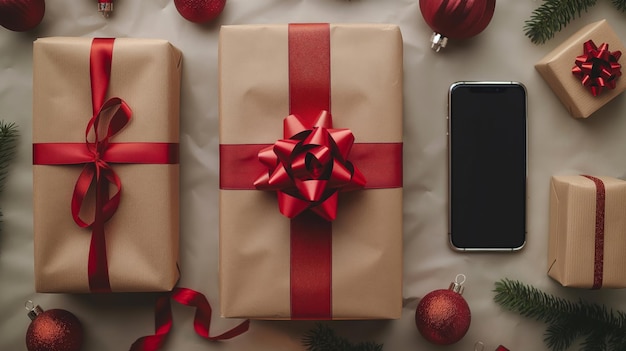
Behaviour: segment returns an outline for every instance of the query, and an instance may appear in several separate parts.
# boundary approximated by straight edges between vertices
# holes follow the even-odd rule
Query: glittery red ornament
[[[174,0],[174,4],[181,15],[186,19],[192,22],[199,23],[207,22],[219,16],[225,7],[226,0]]]
[[[461,295],[463,290],[462,284],[466,278],[462,275],[458,275],[455,282],[451,283],[449,290],[442,289],[433,291],[423,297],[417,307],[415,317],[415,321],[417,328],[423,337],[434,344],[443,345],[447,345],[455,343],[461,339],[467,332],[469,328],[471,320],[471,314],[470,309],[466,301]],[[458,282],[461,276],[463,281]]]
[[[45,11],[45,4],[44,0],[0,0],[0,25],[10,30],[21,32],[28,31],[35,28],[43,19]]]
[[[422,15],[424,19],[434,32],[431,37],[431,47],[437,51],[446,46],[448,38],[457,39],[465,39],[476,35],[483,31],[489,24],[494,14],[496,0],[420,0],[419,2]]]
[[[45,311],[38,306],[33,306],[32,301],[28,301],[26,307],[29,311],[28,315],[32,321],[28,328],[26,335],[26,346],[29,351],[80,351],[83,341],[83,329],[81,323],[74,314],[62,309],[53,309]]]

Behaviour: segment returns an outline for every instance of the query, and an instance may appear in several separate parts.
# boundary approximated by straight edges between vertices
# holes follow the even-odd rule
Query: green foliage
[[[495,294],[494,301],[509,310],[520,314],[549,324],[545,334],[545,342],[552,351],[563,351],[567,349],[579,338],[585,338],[580,345],[582,351],[611,350],[609,351],[626,350],[626,312],[608,310],[605,306],[587,302],[582,299],[575,303],[543,292],[533,287],[525,285],[517,281],[505,279],[495,283]]]
[[[350,343],[347,339],[337,336],[333,330],[329,326],[319,323],[318,323],[315,328],[306,333],[302,339],[302,343],[306,348],[307,351],[383,351],[383,345],[376,344],[372,342],[363,342],[356,344]]]
[[[572,20],[581,16],[582,12],[586,12],[591,7],[596,4],[597,0],[543,0],[543,2],[538,8],[533,11],[529,20],[525,21],[523,29],[526,36],[530,38],[533,43],[538,44],[542,44],[554,37],[555,34],[561,30]],[[626,0],[611,0],[615,8],[622,12],[626,12]]]
[[[597,0],[543,0],[543,2],[538,8],[534,10],[529,20],[525,21],[524,28],[525,35],[530,38],[533,43],[538,44],[542,44],[553,37],[559,31],[565,27],[569,22],[575,18],[580,17],[581,13],[596,4]],[[624,0],[612,0],[622,2]]]
[[[8,171],[9,162],[13,159],[15,152],[18,133],[16,125],[13,123],[7,123],[3,121],[0,121],[0,193],[3,189]]]
[[[18,135],[17,126],[13,123],[7,123],[0,120],[0,194],[4,188],[5,183],[8,171],[8,167],[10,162],[14,157],[16,146],[16,142]],[[2,217],[2,212],[0,212],[0,217]]]
[[[622,12],[626,12],[626,0],[611,0],[613,4],[618,10]]]

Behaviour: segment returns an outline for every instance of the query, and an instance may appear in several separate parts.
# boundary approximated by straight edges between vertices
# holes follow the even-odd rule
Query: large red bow
[[[258,190],[277,190],[280,213],[291,218],[309,209],[328,221],[336,219],[338,192],[362,188],[365,184],[365,179],[361,172],[347,159],[355,138],[349,129],[332,129],[332,115],[327,111],[322,111],[311,128],[296,115],[290,115],[284,119],[284,139],[279,140],[274,144],[264,148],[258,154],[259,159],[268,169],[253,183]]]
[[[577,56],[575,61],[575,65],[572,69],[572,73],[579,78],[584,86],[589,88],[593,96],[597,96],[601,92],[603,88],[614,89],[616,85],[616,80],[621,74],[621,65],[617,62],[621,56],[621,51],[609,51],[607,43],[602,43],[598,49],[592,40],[587,40],[583,45],[583,55]]]

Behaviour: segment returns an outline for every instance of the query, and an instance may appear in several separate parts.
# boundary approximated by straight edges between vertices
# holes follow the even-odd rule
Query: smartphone
[[[449,240],[452,248],[459,251],[519,251],[526,243],[527,139],[527,96],[525,86],[518,82],[456,82],[450,86],[448,95],[449,203]]]

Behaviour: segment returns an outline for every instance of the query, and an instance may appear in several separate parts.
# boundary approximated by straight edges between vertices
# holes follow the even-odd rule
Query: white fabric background
[[[29,321],[23,306],[30,298],[45,309],[64,308],[77,315],[85,327],[85,351],[127,350],[136,338],[153,332],[153,294],[118,294],[107,296],[34,293],[33,274],[31,144],[32,41],[38,37],[55,36],[149,37],[167,39],[184,52],[181,118],[181,285],[203,292],[214,306],[213,334],[224,331],[240,322],[219,318],[218,273],[218,164],[217,41],[220,24],[311,22],[370,22],[399,24],[404,38],[404,171],[404,307],[402,319],[391,321],[346,321],[329,323],[339,334],[357,340],[370,340],[385,344],[385,350],[473,350],[475,341],[483,341],[489,351],[501,344],[512,350],[542,350],[545,325],[503,310],[492,301],[494,282],[505,277],[520,280],[556,295],[572,299],[585,298],[626,311],[626,291],[587,291],[562,288],[546,275],[549,181],[551,174],[582,173],[626,177],[625,98],[623,94],[586,120],[572,119],[532,65],[581,26],[605,18],[626,41],[626,16],[613,8],[609,1],[601,1],[544,45],[533,45],[523,33],[523,24],[541,0],[499,0],[491,25],[478,37],[460,42],[452,40],[444,51],[435,54],[429,47],[430,28],[423,21],[417,0],[230,0],[218,20],[203,26],[183,20],[170,0],[117,0],[114,16],[105,20],[95,11],[95,0],[48,0],[45,18],[37,29],[23,34],[0,28],[0,118],[17,123],[21,134],[16,161],[12,164],[7,186],[0,199],[0,207],[4,213],[0,241],[0,350],[26,350],[24,338]],[[447,199],[446,132],[446,94],[450,83],[461,80],[517,80],[528,87],[529,113],[528,245],[519,253],[457,253],[448,248],[446,214]],[[163,350],[302,350],[300,336],[315,325],[311,322],[253,321],[249,332],[235,339],[218,343],[207,342],[192,332],[193,309],[176,305],[174,309],[174,328]],[[420,298],[432,290],[446,288],[459,272],[467,276],[465,296],[472,310],[472,324],[466,337],[454,346],[438,347],[427,343],[414,328],[414,311]]]

